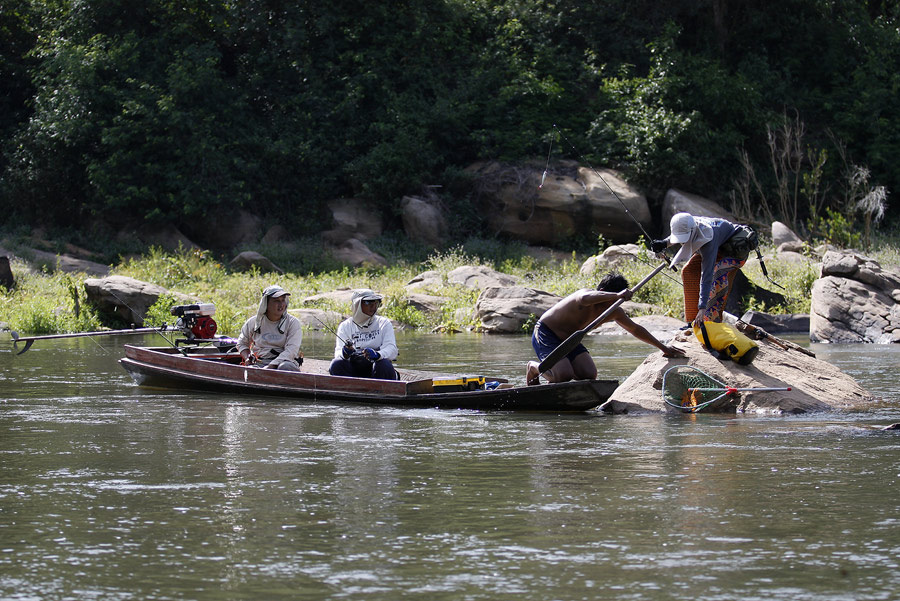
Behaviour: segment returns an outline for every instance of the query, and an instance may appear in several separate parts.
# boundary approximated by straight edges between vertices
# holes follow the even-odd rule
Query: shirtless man
[[[544,374],[538,373],[540,363],[555,349],[572,334],[584,328],[596,319],[613,303],[619,299],[629,300],[633,295],[624,276],[616,273],[608,273],[600,282],[596,290],[584,289],[572,293],[545,312],[535,326],[532,343],[539,361],[529,361],[525,375],[528,385],[539,385],[540,375],[552,383],[569,381],[575,379],[596,379],[597,369],[588,350],[581,343]],[[630,319],[619,306],[605,321],[612,320],[636,338],[658,348],[667,357],[684,357],[684,352],[679,349],[663,344],[647,330]]]

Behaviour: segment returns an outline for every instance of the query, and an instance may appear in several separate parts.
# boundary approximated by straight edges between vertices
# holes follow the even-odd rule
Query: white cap
[[[670,244],[682,244],[688,241],[691,237],[697,224],[692,215],[686,212],[674,214],[670,221],[670,228],[671,234],[668,239]]]
[[[267,299],[270,298],[277,298],[286,295],[290,296],[290,293],[285,290],[280,286],[276,285],[271,285],[264,289],[263,293],[263,297]]]
[[[671,234],[668,241],[673,244],[681,244],[680,248],[669,264],[673,267],[680,263],[688,261],[699,249],[713,238],[713,231],[711,226],[702,220],[698,221],[688,213],[678,213],[671,218],[670,225]]]
[[[351,299],[353,301],[357,300],[364,301],[371,301],[375,300],[379,301],[383,300],[383,296],[377,293],[370,289],[358,289],[353,292]]]

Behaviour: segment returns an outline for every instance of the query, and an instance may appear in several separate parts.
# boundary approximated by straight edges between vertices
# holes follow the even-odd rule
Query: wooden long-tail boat
[[[480,376],[462,376],[398,369],[399,380],[342,377],[328,375],[328,361],[306,359],[301,367],[301,373],[243,366],[239,354],[232,352],[222,352],[215,347],[203,346],[184,349],[125,345],[125,356],[119,362],[139,385],[256,395],[271,395],[318,401],[358,403],[401,406],[513,411],[585,411],[595,408],[607,400],[618,385],[617,380],[586,380],[531,386],[511,386],[504,381]]]

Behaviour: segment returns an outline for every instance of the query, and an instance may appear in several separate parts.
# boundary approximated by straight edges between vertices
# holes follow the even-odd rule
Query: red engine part
[[[213,339],[217,330],[217,324],[214,319],[208,316],[202,315],[196,318],[196,322],[192,325],[191,330],[192,335],[199,339]]]

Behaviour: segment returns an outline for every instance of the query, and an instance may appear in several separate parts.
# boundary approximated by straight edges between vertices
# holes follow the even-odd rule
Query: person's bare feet
[[[527,385],[531,386],[540,384],[540,374],[538,370],[539,364],[533,361],[530,361],[527,366],[526,373],[526,381]]]

